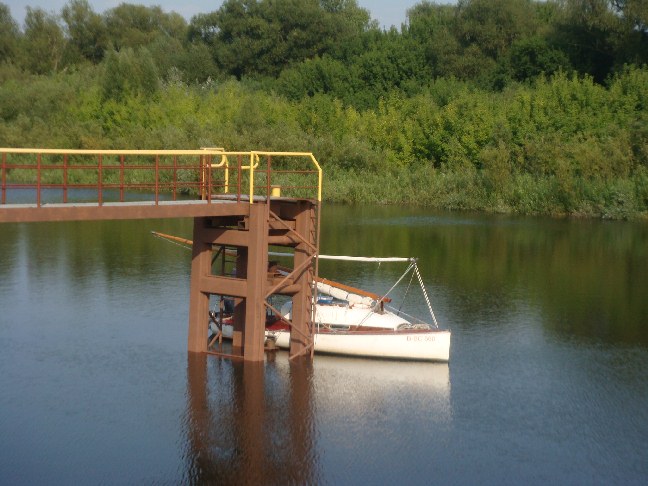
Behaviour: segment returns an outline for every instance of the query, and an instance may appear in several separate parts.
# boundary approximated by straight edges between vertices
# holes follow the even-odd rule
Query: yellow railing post
[[[221,164],[224,164],[225,168],[225,187],[224,191],[226,194],[229,193],[229,162],[227,156],[223,154],[221,160]]]
[[[255,166],[254,162],[255,154],[256,153],[252,152],[250,154],[250,164],[249,168],[250,172],[250,180],[249,184],[250,194],[250,198],[249,203],[253,205],[254,193],[254,170]]]

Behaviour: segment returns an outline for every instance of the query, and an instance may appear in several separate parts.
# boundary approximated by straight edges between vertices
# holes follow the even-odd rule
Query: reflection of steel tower
[[[287,483],[307,484],[315,482],[317,465],[314,450],[314,429],[312,405],[312,365],[308,362],[291,363],[289,372],[281,372],[272,382],[272,387],[265,387],[266,377],[272,370],[273,364],[214,361],[203,354],[189,353],[187,373],[187,411],[185,427],[187,432],[186,469],[183,481],[192,484],[210,482],[222,484],[283,484]],[[209,379],[208,363],[212,364],[219,376]]]

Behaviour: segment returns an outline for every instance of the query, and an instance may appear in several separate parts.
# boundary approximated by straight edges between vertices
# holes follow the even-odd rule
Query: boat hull
[[[449,362],[450,332],[437,330],[427,331],[400,331],[355,331],[317,332],[314,337],[314,349],[316,353],[320,353],[390,359]],[[290,348],[290,331],[266,331],[266,337],[276,339],[276,344],[279,348],[286,349]]]
[[[449,362],[451,331],[439,330],[383,330],[361,331],[339,331],[319,330],[314,337],[314,349],[316,353],[335,354],[339,355],[404,360]],[[278,348],[285,349],[290,349],[290,329],[281,330],[266,330],[266,338],[273,340]],[[232,335],[232,325],[223,324],[223,337],[229,339]]]

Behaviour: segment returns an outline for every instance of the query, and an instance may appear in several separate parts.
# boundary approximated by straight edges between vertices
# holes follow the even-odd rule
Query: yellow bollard
[[[271,196],[274,197],[281,197],[281,187],[279,186],[273,186],[275,185],[271,186]]]

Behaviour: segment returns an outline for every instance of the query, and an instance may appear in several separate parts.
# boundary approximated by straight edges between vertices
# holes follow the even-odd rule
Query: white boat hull
[[[450,336],[450,331],[387,331],[383,332],[359,331],[344,331],[342,332],[325,332],[316,333],[314,339],[314,348],[316,353],[321,353],[391,359],[435,361],[449,362]],[[290,346],[290,331],[267,331],[266,336],[270,338],[276,338],[276,346],[287,350]]]
[[[450,331],[438,330],[395,330],[393,331],[358,331],[316,332],[314,339],[314,349],[316,353],[321,353],[365,357],[407,360],[448,362],[450,347]],[[266,330],[266,338],[274,340],[277,347],[284,349],[290,349],[290,330]],[[223,338],[232,339],[232,325],[223,324]]]

